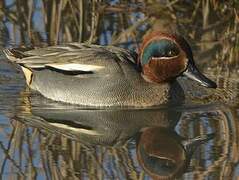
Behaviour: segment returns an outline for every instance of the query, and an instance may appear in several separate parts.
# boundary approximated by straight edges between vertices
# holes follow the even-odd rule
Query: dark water
[[[158,107],[143,109],[89,109],[70,106],[51,101],[32,91],[26,87],[21,71],[15,66],[9,63],[1,55],[0,64],[0,176],[3,179],[135,179],[159,179],[165,176],[170,178],[189,179],[237,179],[239,175],[239,105],[238,101],[239,83],[236,62],[236,56],[228,56],[228,52],[234,52],[233,47],[222,44],[213,46],[211,42],[195,45],[199,40],[199,44],[205,40],[205,36],[210,39],[213,34],[222,33],[217,29],[211,29],[208,34],[201,34],[193,38],[192,42],[196,56],[197,62],[207,75],[218,83],[218,89],[214,90],[206,89],[184,79],[179,80],[187,96],[185,104],[172,107]],[[145,31],[151,28],[149,21],[155,12],[151,14],[146,12],[142,3],[130,3],[129,8],[134,9],[123,12],[127,6],[116,6],[118,1],[110,1],[113,6],[109,6],[104,16],[99,16],[100,26],[96,33],[94,28],[85,27],[74,36],[74,28],[66,37],[66,32],[63,32],[64,26],[59,30],[57,40],[53,36],[52,29],[44,31],[44,27],[34,25],[29,29],[23,29],[17,24],[12,23],[10,16],[5,10],[3,25],[7,28],[1,30],[2,34],[8,34],[2,41],[3,46],[13,46],[41,44],[51,44],[55,42],[74,41],[87,41],[87,38],[99,44],[116,44],[132,49],[138,48],[136,41],[140,41]],[[42,5],[40,0],[35,2],[36,10],[33,18],[34,24],[42,22],[38,11]],[[137,36],[130,30],[131,25],[142,20],[148,22],[135,29]],[[28,34],[29,30],[35,33],[39,31],[42,38],[35,39]],[[4,1],[7,7],[14,12],[14,6],[10,5],[16,1]],[[86,7],[94,14],[94,1]],[[198,27],[191,27],[187,30],[195,33]],[[129,24],[124,24],[124,19],[130,19]],[[127,31],[126,35],[119,33],[123,30]],[[219,66],[222,59],[226,62]],[[81,34],[85,28],[85,36]],[[179,12],[182,17],[187,15]],[[235,67],[229,70],[230,66]],[[153,24],[158,24],[154,20]]]

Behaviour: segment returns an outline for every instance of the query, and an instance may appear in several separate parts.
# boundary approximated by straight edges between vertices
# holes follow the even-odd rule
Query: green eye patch
[[[161,39],[163,40],[153,41],[149,44],[143,49],[142,62],[141,60],[142,65],[147,64],[151,57],[173,57],[178,55],[179,54],[179,50],[176,44],[172,41],[165,39]]]

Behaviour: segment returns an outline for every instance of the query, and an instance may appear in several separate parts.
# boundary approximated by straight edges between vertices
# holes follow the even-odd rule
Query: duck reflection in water
[[[173,179],[182,175],[186,171],[191,159],[192,154],[199,145],[213,138],[214,134],[205,135],[191,139],[186,140],[177,134],[176,132],[166,128],[155,127],[151,127],[143,131],[137,143],[137,156],[140,163],[144,170],[154,179]]]
[[[26,122],[30,123],[34,127],[47,129],[49,131],[54,134],[61,134],[88,146],[93,146],[98,145],[109,148],[118,148],[123,146],[129,142],[136,142],[135,150],[139,164],[148,175],[154,179],[172,179],[180,176],[186,171],[193,153],[198,146],[212,138],[212,134],[202,136],[191,139],[187,139],[183,138],[176,133],[174,129],[181,117],[181,112],[168,107],[148,109],[80,109],[77,107],[66,105],[49,100],[39,95],[33,95],[30,100],[31,104],[30,109],[29,120],[25,112],[23,119]]]

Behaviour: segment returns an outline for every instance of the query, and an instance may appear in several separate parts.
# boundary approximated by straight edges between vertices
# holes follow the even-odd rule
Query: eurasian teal
[[[91,45],[76,43],[70,43],[65,45],[53,46],[25,51],[17,49],[10,49],[2,50],[9,60],[20,65],[24,73],[28,86],[33,89],[38,91],[44,96],[53,100],[74,104],[89,106],[126,106],[141,107],[152,106],[181,100],[184,99],[184,94],[176,80],[177,76],[185,75],[190,78],[197,81],[202,85],[207,87],[216,88],[216,84],[199,72],[194,63],[191,48],[185,39],[181,36],[157,31],[151,33],[144,38],[143,42],[138,54],[129,51],[118,47],[108,46]]]

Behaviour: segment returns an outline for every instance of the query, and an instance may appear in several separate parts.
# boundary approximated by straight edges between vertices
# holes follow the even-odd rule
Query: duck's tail
[[[3,56],[4,54],[6,58],[12,62],[16,62],[17,58],[12,51],[12,49],[4,49],[2,50]]]
[[[26,67],[22,64],[21,63],[21,59],[27,57],[28,57],[30,56],[25,53],[24,52],[30,49],[20,48],[22,49],[17,48],[15,49],[3,49],[2,52],[9,61],[13,63],[19,64],[24,74],[26,80],[26,84],[27,82],[28,86],[30,86],[32,79],[32,73],[31,69],[30,69]]]
[[[33,49],[31,48],[14,48],[10,49],[3,49],[2,52],[9,61],[13,62],[18,63],[19,60],[26,57],[29,57],[29,55],[25,53],[27,51]]]

